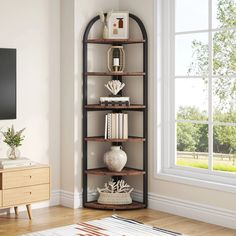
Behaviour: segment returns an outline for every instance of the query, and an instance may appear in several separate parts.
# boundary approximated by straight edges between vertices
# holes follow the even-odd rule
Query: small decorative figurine
[[[115,96],[124,88],[125,84],[120,82],[119,80],[112,80],[110,81],[106,84],[105,85],[106,88]]]
[[[109,37],[108,34],[108,25],[109,19],[113,11],[113,10],[112,10],[107,13],[102,12],[104,11],[99,12],[99,16],[101,21],[103,24],[103,33],[102,35],[103,39],[107,39]]]

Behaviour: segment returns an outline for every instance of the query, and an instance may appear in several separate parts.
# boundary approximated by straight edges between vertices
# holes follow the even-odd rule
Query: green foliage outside
[[[218,0],[217,7],[217,12],[218,28],[223,29],[214,33],[212,47],[213,51],[212,72],[209,72],[209,51],[208,44],[205,44],[198,40],[194,40],[192,43],[192,56],[193,60],[189,67],[188,74],[191,75],[200,75],[206,84],[208,84],[208,77],[209,73],[218,76],[212,79],[213,93],[214,98],[213,121],[232,123],[236,123],[236,79],[231,77],[236,75],[236,30],[224,30],[229,29],[236,28],[236,2],[233,0]],[[208,125],[203,124],[185,123],[178,123],[176,128],[177,130],[177,151],[198,152],[208,152]],[[213,129],[213,145],[214,153],[232,154],[236,156],[236,127],[234,126],[215,125]],[[207,111],[201,111],[195,107],[185,107],[179,107],[176,118],[179,120],[191,120],[208,121]],[[209,168],[206,160],[188,160],[180,157],[177,161],[177,165],[189,166],[203,168]],[[214,163],[214,170],[219,170],[236,172],[236,166],[219,163]]]

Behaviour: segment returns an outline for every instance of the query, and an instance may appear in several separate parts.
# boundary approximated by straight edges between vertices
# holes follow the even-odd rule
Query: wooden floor
[[[14,214],[8,215],[0,215],[0,236],[16,236],[35,231],[43,230],[55,227],[76,223],[80,221],[85,221],[109,216],[114,213],[111,211],[107,211],[84,209],[73,210],[68,208],[58,206],[58,207],[45,208],[37,210],[33,210],[33,217],[32,221],[28,220],[27,213],[22,211],[16,219]],[[132,218],[145,223],[183,233],[190,236],[236,236],[236,230],[232,230],[218,226],[205,223],[165,213],[147,209],[142,210],[120,211],[113,212],[124,217]]]

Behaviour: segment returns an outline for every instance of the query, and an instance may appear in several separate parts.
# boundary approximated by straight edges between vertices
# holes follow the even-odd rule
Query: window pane
[[[223,75],[221,76],[230,75],[235,75],[236,73],[236,31],[230,30],[232,31],[218,31],[213,34],[213,74],[216,75]]]
[[[175,38],[175,75],[179,76],[188,75],[207,75],[208,73],[208,34],[206,33],[199,33],[199,34],[177,35]]]
[[[236,0],[212,0],[212,23],[212,27],[215,28],[231,28],[236,27]]]
[[[198,168],[203,168],[207,169],[208,167],[208,125],[201,124],[187,123],[177,123],[177,141],[176,139],[177,147],[176,164],[180,166],[188,166]]]
[[[207,120],[208,118],[207,112],[208,110],[208,81],[207,79],[195,78],[186,78],[184,79],[176,79],[175,82],[175,103],[176,119],[181,120]]]
[[[236,172],[236,127],[230,126],[214,126],[214,158],[213,168],[214,170],[223,171]]]
[[[213,103],[214,121],[227,122],[232,123],[236,123],[236,78],[218,77],[220,78],[213,78]]]
[[[204,30],[208,28],[208,1],[206,0],[176,0],[176,12],[175,10],[176,18],[176,23],[175,28],[176,26],[176,32],[184,31],[201,30],[205,29]]]

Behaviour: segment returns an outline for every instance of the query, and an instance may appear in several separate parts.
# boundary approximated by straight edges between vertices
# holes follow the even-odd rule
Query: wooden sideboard
[[[29,218],[30,219],[32,218],[31,209],[31,203],[33,203],[50,199],[50,170],[49,166],[45,165],[37,165],[30,167],[25,167],[10,169],[0,169],[0,209],[14,207],[15,213],[18,216],[18,205],[26,205]]]

